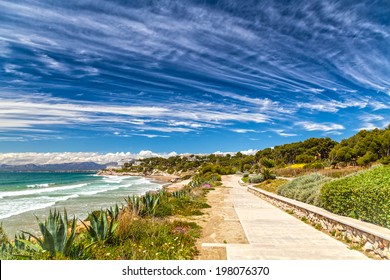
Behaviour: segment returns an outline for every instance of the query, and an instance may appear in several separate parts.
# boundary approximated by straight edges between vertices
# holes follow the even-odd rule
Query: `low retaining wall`
[[[337,215],[323,209],[298,201],[277,195],[260,189],[251,187],[248,187],[248,191],[276,206],[308,222],[317,228],[325,231],[332,235],[345,241],[355,247],[359,248],[373,256],[383,259],[390,259],[390,230],[388,229],[354,219]]]

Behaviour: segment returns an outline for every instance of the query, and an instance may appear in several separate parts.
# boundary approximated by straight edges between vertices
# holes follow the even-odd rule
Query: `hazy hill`
[[[71,163],[53,164],[35,165],[37,164],[14,165],[8,165],[0,164],[0,171],[14,172],[29,171],[93,171],[103,169],[108,166],[112,166],[117,165],[117,163],[99,164],[92,162],[80,162],[76,163]]]

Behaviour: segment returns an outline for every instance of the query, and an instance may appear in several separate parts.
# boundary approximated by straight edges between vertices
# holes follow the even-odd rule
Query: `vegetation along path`
[[[223,185],[230,188],[229,194],[235,210],[247,237],[249,244],[226,244],[226,254],[227,258],[232,260],[259,259],[267,259],[276,260],[278,259],[293,260],[317,259],[342,260],[368,259],[365,255],[357,251],[349,249],[346,245],[321,232],[279,209],[247,191],[246,187],[243,187],[238,184],[239,177],[234,175],[222,176]]]

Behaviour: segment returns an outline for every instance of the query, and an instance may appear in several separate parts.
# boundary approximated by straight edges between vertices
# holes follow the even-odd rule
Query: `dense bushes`
[[[279,187],[277,191],[278,194],[286,197],[294,199],[317,206],[321,207],[322,204],[321,199],[321,195],[320,190],[324,183],[331,180],[329,177],[324,176],[320,174],[315,173],[313,174],[307,175],[299,177]]]
[[[323,203],[323,207],[334,213],[355,218],[373,223],[390,228],[390,167],[384,166],[379,166],[369,170],[360,172],[356,174],[345,177],[341,179],[326,183],[321,190],[321,198]]]

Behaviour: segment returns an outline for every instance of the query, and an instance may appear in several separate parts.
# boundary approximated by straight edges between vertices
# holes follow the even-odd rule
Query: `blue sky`
[[[114,0],[69,1],[10,1],[2,0],[0,6],[0,152],[137,152],[141,150],[151,150],[156,152],[201,153],[258,149],[301,140],[311,137],[329,137],[338,140],[351,136],[361,129],[382,128],[390,123],[390,2],[384,1],[125,1]]]

